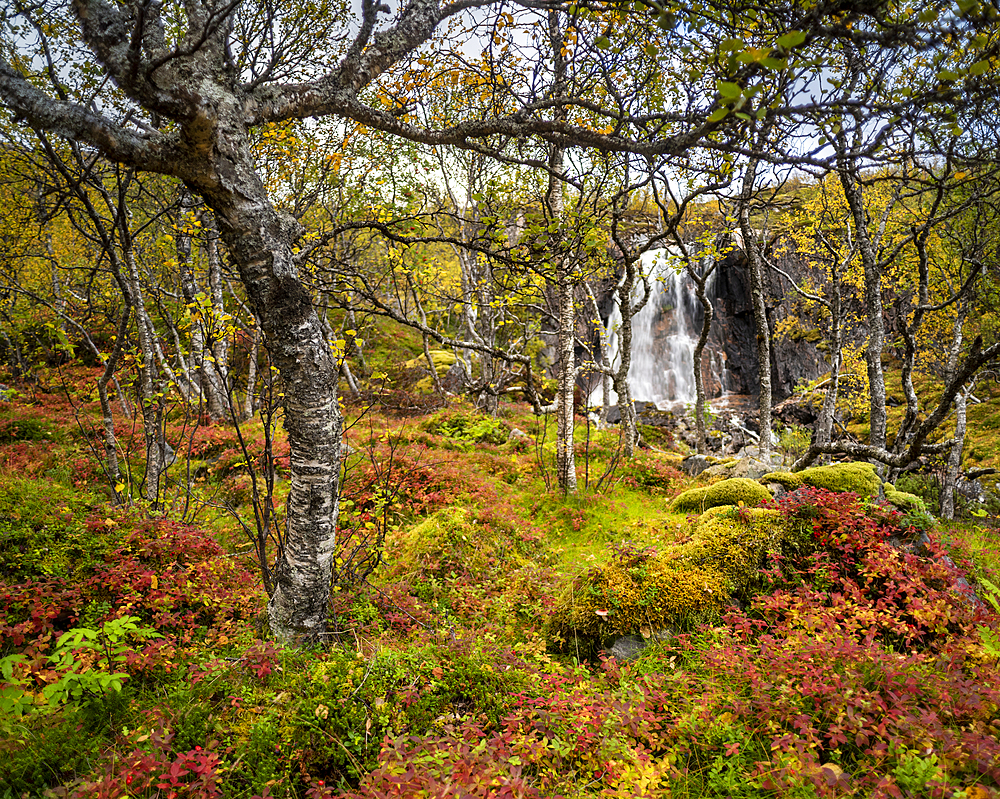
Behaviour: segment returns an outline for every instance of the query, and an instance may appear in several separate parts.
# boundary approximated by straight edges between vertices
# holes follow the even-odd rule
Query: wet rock
[[[608,653],[616,658],[619,662],[627,662],[636,658],[647,647],[647,642],[641,637],[634,635],[624,635],[618,637],[614,642]]]
[[[693,455],[685,458],[681,463],[681,470],[692,477],[702,473],[712,465],[712,461],[705,455]]]

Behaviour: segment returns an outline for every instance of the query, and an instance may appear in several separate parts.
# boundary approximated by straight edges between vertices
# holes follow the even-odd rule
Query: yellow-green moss
[[[518,568],[526,562],[523,543],[517,537],[514,530],[499,529],[497,525],[478,524],[464,508],[450,507],[437,512],[414,526],[397,532],[391,544],[394,550],[389,553],[390,570],[391,574],[410,574],[418,572],[431,575],[445,575],[457,568],[485,576]]]
[[[758,582],[760,569],[769,553],[778,552],[786,537],[788,529],[779,511],[770,509],[729,509],[722,512],[713,512],[702,517],[689,541],[670,548],[666,554],[671,558],[698,567],[710,566],[725,577],[727,592],[743,595],[748,594]]]
[[[771,496],[767,489],[755,480],[747,478],[731,478],[716,483],[711,486],[691,489],[682,493],[675,498],[670,507],[673,512],[702,512],[714,507],[736,505],[741,502],[747,506],[754,506],[770,500]]]
[[[702,512],[705,508],[705,495],[708,491],[708,487],[697,487],[683,492],[676,497],[671,504],[670,510],[674,512]]]
[[[888,502],[901,511],[926,511],[926,506],[921,498],[913,494],[896,490],[889,484],[885,484],[885,497]]]
[[[617,557],[605,565],[593,568],[573,582],[560,598],[549,628],[549,638],[559,646],[571,642],[575,636],[586,636],[595,639],[604,639],[626,634],[648,633],[688,622],[701,621],[718,612],[728,595],[723,577],[712,567],[693,567],[656,556],[648,556],[631,560]]]
[[[443,350],[430,350],[429,353],[435,369],[439,376],[444,376],[455,363],[456,359],[454,352]],[[410,369],[427,367],[427,361],[425,357],[421,355],[404,363],[404,367]]]
[[[853,492],[862,497],[873,497],[877,495],[882,484],[872,464],[860,462],[849,462],[809,468],[796,472],[804,484],[833,491],[844,492]]]
[[[741,502],[745,505],[751,507],[770,500],[771,496],[765,487],[755,480],[748,478],[731,478],[717,483],[708,487],[704,498],[706,508],[724,505],[737,505]]]
[[[790,472],[780,471],[776,471],[763,476],[757,481],[764,485],[771,483],[775,483],[782,486],[787,491],[791,491],[800,487],[803,483],[802,478],[798,475]]]

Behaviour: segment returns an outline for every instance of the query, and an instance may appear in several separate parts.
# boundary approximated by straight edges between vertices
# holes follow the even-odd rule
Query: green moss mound
[[[589,570],[571,583],[560,598],[549,625],[549,638],[558,650],[572,651],[582,637],[588,653],[614,637],[626,634],[650,634],[666,628],[692,625],[717,614],[727,596],[723,576],[712,567],[693,566],[650,549],[638,550],[627,545],[616,550],[609,562]]]
[[[692,512],[701,512],[705,510],[705,496],[708,490],[708,487],[698,487],[683,492],[674,499],[670,506],[670,511],[683,513]]]
[[[495,521],[485,523],[463,508],[449,507],[434,514],[410,528],[400,532],[393,544],[395,551],[391,553],[390,576],[417,574],[427,577],[443,577],[452,573],[466,573],[483,577],[504,573],[520,568],[530,561],[529,556],[537,551],[538,543],[529,536],[523,535],[512,525],[503,525]]]
[[[761,570],[770,554],[806,551],[812,547],[811,535],[788,523],[778,510],[717,506],[704,512],[688,539],[661,549],[638,550],[629,544],[615,550],[607,564],[592,568],[573,581],[561,595],[549,625],[549,644],[561,651],[594,653],[618,636],[636,634],[648,637],[657,631],[682,629],[712,618],[734,597],[747,600],[762,586]]]
[[[859,462],[848,462],[804,469],[796,473],[806,485],[838,492],[852,492],[863,498],[871,498],[879,493],[881,482],[872,464]]]
[[[926,512],[926,508],[922,499],[914,494],[896,490],[889,484],[885,484],[885,497],[888,502],[901,511],[921,511]]]
[[[755,480],[747,478],[730,478],[707,487],[691,489],[678,495],[671,504],[670,509],[674,512],[702,512],[718,506],[734,506],[742,503],[747,506],[755,506],[770,500],[771,496],[767,489]]]
[[[500,445],[507,441],[510,431],[504,423],[494,417],[471,412],[448,412],[437,415],[423,426],[427,432],[447,438],[462,448],[471,449],[471,445],[481,443]]]
[[[717,509],[702,516],[690,540],[670,548],[666,554],[669,558],[702,568],[711,568],[723,577],[727,593],[744,598],[752,594],[760,584],[759,573],[769,554],[781,552],[786,545],[805,545],[804,539],[800,542],[796,534],[793,540],[791,530],[778,510],[727,507]]]
[[[786,491],[791,491],[800,487],[803,483],[802,478],[798,475],[790,472],[776,471],[764,475],[757,481],[763,485],[770,483],[775,483],[782,486]]]
[[[712,507],[724,505],[737,505],[741,503],[749,507],[758,505],[771,499],[770,492],[757,481],[749,478],[731,478],[715,484],[709,487],[705,496],[705,507]]]

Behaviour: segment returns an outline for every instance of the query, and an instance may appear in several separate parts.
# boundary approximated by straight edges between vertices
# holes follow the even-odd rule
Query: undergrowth
[[[228,426],[185,428],[192,478],[166,484],[176,501],[157,512],[117,507],[77,435],[54,422],[68,416],[55,397],[42,396],[29,408],[12,405],[9,419],[42,419],[36,426],[7,423],[0,460],[17,468],[0,479],[0,797],[332,797],[769,797],[910,796],[979,799],[1000,796],[1000,669],[989,643],[998,632],[997,615],[974,591],[997,578],[996,533],[981,523],[926,530],[880,501],[811,487],[794,489],[761,510],[738,506],[671,514],[670,501],[686,486],[673,456],[650,452],[619,466],[608,483],[567,500],[546,492],[536,450],[506,444],[513,427],[533,435],[541,429],[525,409],[509,408],[500,422],[458,406],[425,418],[392,412],[351,429],[340,554],[382,541],[381,562],[362,582],[341,581],[334,587],[330,646],[288,650],[267,639],[262,617],[265,599],[236,518],[250,518],[241,452]],[[576,629],[593,632],[597,645],[549,652],[547,640],[569,585],[583,599]],[[593,430],[588,446],[596,474],[614,457],[615,438]],[[620,663],[606,649],[624,632],[645,643],[635,660]],[[272,451],[279,488],[288,465],[281,434]],[[260,459],[260,429],[250,424],[251,459]],[[666,616],[684,599],[684,621]]]

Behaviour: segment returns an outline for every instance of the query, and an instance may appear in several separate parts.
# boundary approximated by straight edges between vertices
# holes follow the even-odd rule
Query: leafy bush
[[[432,434],[443,436],[455,443],[463,444],[460,449],[471,450],[473,444],[480,443],[498,445],[505,444],[510,432],[504,423],[494,417],[469,413],[443,413],[425,425],[425,429]]]

